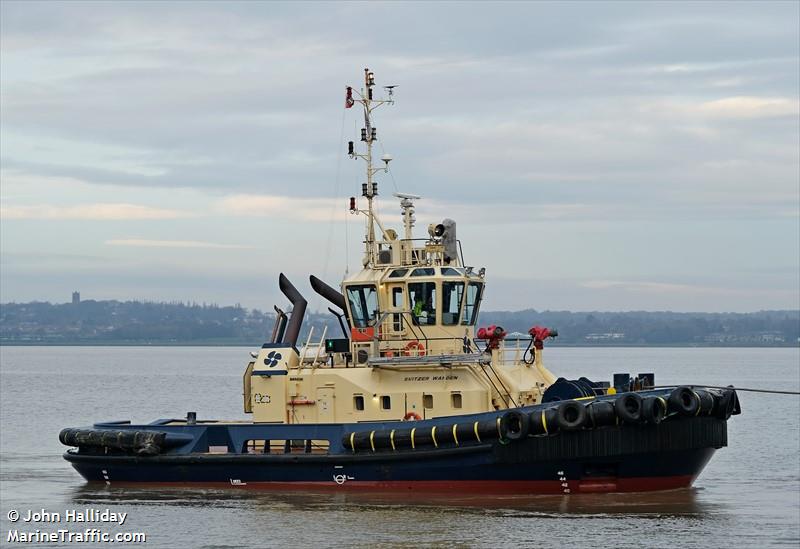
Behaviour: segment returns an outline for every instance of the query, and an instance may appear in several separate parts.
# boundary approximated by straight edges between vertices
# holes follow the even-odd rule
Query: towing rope
[[[712,388],[717,389],[732,389],[737,391],[752,392],[776,394],[800,395],[800,391],[788,391],[764,389],[748,388],[729,386],[718,386],[699,384],[688,385],[691,387]],[[658,386],[652,388],[656,389],[674,388],[677,386]]]

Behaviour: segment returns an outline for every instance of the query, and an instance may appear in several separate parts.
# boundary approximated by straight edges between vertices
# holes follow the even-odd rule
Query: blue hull
[[[298,488],[483,492],[502,493],[563,493],[658,490],[690,486],[717,449],[727,445],[727,418],[710,416],[672,417],[658,424],[622,424],[509,440],[501,437],[490,440],[453,440],[422,446],[347,450],[348,432],[370,433],[409,425],[405,423],[330,425],[217,424],[165,425],[166,421],[144,426],[121,424],[98,424],[95,428],[129,430],[155,427],[167,433],[166,442],[174,447],[156,455],[133,455],[129,452],[83,448],[68,451],[64,456],[87,481],[113,483],[225,486],[241,489]],[[288,444],[284,453],[247,453],[248,442],[255,439],[330,440],[328,453],[315,453]],[[488,421],[500,417],[499,412],[472,416],[413,422],[420,431],[437,426],[441,432],[456,430],[453,422]],[[228,453],[208,453],[209,446],[227,447]],[[538,406],[527,410],[535,414]]]

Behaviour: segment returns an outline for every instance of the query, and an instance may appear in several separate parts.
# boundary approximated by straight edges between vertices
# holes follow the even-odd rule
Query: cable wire
[[[699,384],[687,384],[687,386],[692,387],[710,388],[719,389],[732,389],[737,391],[750,392],[793,395],[800,395],[800,391],[789,391],[765,389],[748,388],[729,386],[719,386]],[[671,385],[667,386],[655,386],[654,389],[659,389],[674,388],[678,385]]]

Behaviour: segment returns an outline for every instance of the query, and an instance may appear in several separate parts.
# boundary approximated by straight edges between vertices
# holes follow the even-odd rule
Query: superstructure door
[[[388,330],[391,335],[398,337],[402,337],[405,333],[405,324],[408,316],[403,313],[408,310],[406,305],[405,288],[405,284],[394,284],[389,286],[389,303],[388,312],[390,312]]]
[[[331,387],[323,387],[317,389],[316,398],[316,402],[318,418],[318,423],[331,423],[335,422],[335,388]]]

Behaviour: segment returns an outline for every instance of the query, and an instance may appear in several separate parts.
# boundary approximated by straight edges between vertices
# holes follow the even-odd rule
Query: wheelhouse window
[[[412,271],[411,275],[412,277],[429,276],[435,276],[435,268],[417,268]]]
[[[395,269],[389,274],[388,278],[400,278],[404,277],[407,273],[409,269]]]
[[[351,312],[351,316],[354,327],[359,328],[365,328],[370,326],[374,320],[378,309],[378,300],[376,288],[372,285],[357,285],[347,287],[347,294]]]
[[[464,291],[464,282],[452,281],[445,281],[442,285],[442,325],[457,325]]]
[[[441,270],[441,274],[444,276],[462,276],[463,274],[462,270],[450,267],[442,267]]]
[[[420,282],[418,283],[408,283],[409,301],[412,308],[412,316],[416,325],[432,325],[436,324],[436,282]]]
[[[470,282],[467,288],[466,295],[466,301],[464,309],[464,313],[462,319],[462,325],[474,325],[478,314],[483,285],[482,283]]]

